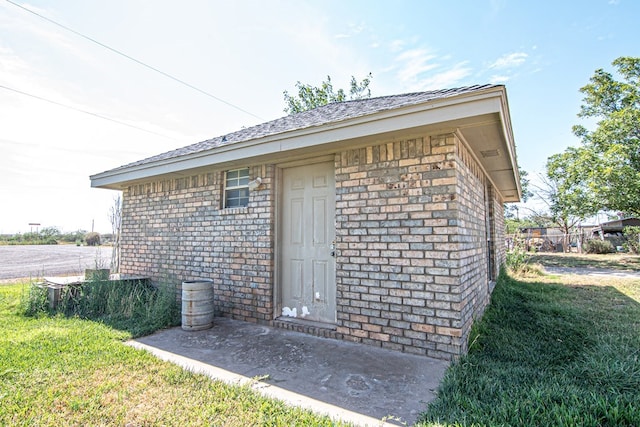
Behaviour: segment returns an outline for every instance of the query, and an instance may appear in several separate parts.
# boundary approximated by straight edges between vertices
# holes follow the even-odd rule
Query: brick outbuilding
[[[450,360],[466,352],[471,326],[487,305],[499,269],[505,260],[503,203],[520,201],[520,185],[506,91],[501,85],[485,85],[335,103],[251,127],[91,176],[92,187],[117,189],[123,191],[121,273],[144,275],[179,288],[182,281],[210,277],[214,282],[216,314],[229,317]]]

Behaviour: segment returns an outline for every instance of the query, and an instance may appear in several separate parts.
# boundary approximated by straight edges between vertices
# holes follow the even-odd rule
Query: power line
[[[143,62],[120,51],[81,33],[25,7],[10,0],[5,0],[9,3],[32,14],[72,33],[96,44],[128,59],[140,65],[160,74],[177,82],[194,90],[214,99],[231,107],[260,120],[264,121],[264,119],[240,107],[218,97],[195,86]]]
[[[2,85],[0,85],[0,88],[7,90],[26,96],[30,97],[53,104],[59,106],[83,113],[105,120],[110,121],[122,125],[169,139],[176,140],[175,138],[165,135],[146,129],[121,121],[89,111],[78,108],[55,101],[36,95]]]

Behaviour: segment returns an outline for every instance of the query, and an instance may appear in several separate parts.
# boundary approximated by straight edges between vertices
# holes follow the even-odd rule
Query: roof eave
[[[307,128],[288,131],[269,136],[218,147],[209,150],[154,162],[103,172],[90,177],[92,187],[103,188],[120,189],[128,183],[142,180],[157,176],[217,165],[254,157],[331,144],[337,142],[380,134],[399,132],[405,129],[422,127],[439,123],[450,122],[472,116],[497,113],[500,115],[504,134],[507,141],[510,161],[515,165],[515,150],[505,91],[503,85],[478,91],[388,110],[364,116]],[[518,177],[516,165],[514,172]]]

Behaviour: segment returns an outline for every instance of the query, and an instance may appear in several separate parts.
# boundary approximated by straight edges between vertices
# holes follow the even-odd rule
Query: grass
[[[583,276],[549,275],[513,278],[502,273],[483,319],[474,326],[469,354],[450,367],[438,391],[438,398],[430,404],[420,420],[423,425],[474,426],[545,425],[564,426],[640,426],[640,280]],[[20,285],[0,286],[0,425],[230,425],[336,425],[333,420],[259,396],[248,387],[233,387],[183,370],[123,344],[124,340],[139,332],[133,326],[143,313],[129,307],[117,315],[96,311],[80,312],[99,321],[83,319],[68,312],[45,314],[37,310],[32,317],[25,316]],[[638,259],[607,255],[578,258],[582,262],[604,268],[635,268]],[[535,261],[560,266],[575,266],[575,256],[555,255]],[[117,306],[123,305],[117,296],[103,294],[101,290],[96,296]],[[81,308],[93,306],[74,297],[69,300]],[[43,301],[34,295],[34,304]]]
[[[231,426],[272,425],[337,425],[331,419],[260,396],[249,387],[230,386],[184,370],[124,344],[132,335],[130,331],[116,329],[106,323],[65,316],[64,314],[25,316],[21,295],[24,285],[0,285],[0,425],[24,426],[95,425],[220,425]]]
[[[516,280],[503,273],[499,280],[483,319],[475,325],[470,341],[472,345],[469,354],[450,367],[440,387],[437,398],[422,416],[422,423],[426,425],[485,426],[533,425],[540,426],[640,426],[640,298],[640,281],[632,279],[607,279],[584,276],[548,276]],[[557,263],[566,262],[566,256]],[[627,264],[617,260],[616,264]]]
[[[111,281],[98,279],[86,282],[81,285],[69,286],[62,289],[60,301],[54,310],[49,309],[48,293],[46,288],[33,285],[23,295],[23,303],[25,315],[58,314],[63,314],[67,316],[75,316],[85,319],[98,321],[118,329],[130,332],[133,337],[148,335],[156,330],[180,324],[180,310],[174,287],[161,285],[155,287],[142,281],[135,282],[127,281]]]

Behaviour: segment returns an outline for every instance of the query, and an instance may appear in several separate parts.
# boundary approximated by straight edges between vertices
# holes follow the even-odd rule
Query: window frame
[[[249,202],[249,170],[248,166],[243,168],[231,169],[224,172],[223,191],[223,209],[231,209],[247,207]],[[234,191],[239,191],[241,195],[242,190],[246,190],[246,196],[239,195],[238,197],[229,197],[229,192]],[[227,205],[230,200],[238,200],[239,204],[231,206]],[[228,176],[233,173],[237,173],[237,176],[233,177]],[[229,186],[230,180],[234,180],[230,184],[234,184]]]

